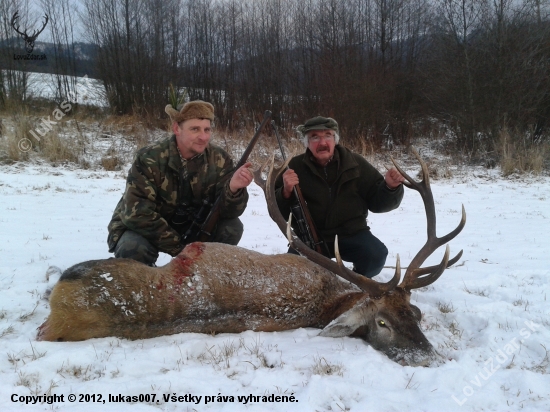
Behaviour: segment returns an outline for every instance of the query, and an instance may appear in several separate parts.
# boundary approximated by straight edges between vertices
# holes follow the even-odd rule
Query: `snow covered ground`
[[[63,96],[62,100],[67,101],[75,102],[92,106],[103,107],[108,107],[105,89],[100,80],[86,77],[79,77],[42,73],[28,72],[28,86],[29,94],[34,98],[43,98],[50,99],[56,95],[56,86],[59,81],[70,84],[76,83],[76,89],[72,95],[68,96]]]
[[[302,329],[276,333],[253,333],[209,335],[181,334],[137,341],[109,338],[72,343],[36,342],[36,329],[49,314],[48,303],[41,298],[49,284],[46,275],[49,265],[63,269],[82,261],[110,257],[106,247],[107,224],[124,187],[124,172],[102,172],[19,164],[0,167],[0,411],[64,410],[69,411],[363,411],[477,411],[550,410],[550,322],[550,249],[547,238],[550,231],[550,177],[499,178],[496,171],[473,169],[448,180],[432,181],[440,235],[457,226],[462,202],[467,210],[467,223],[463,232],[451,243],[451,254],[464,249],[463,258],[433,285],[413,292],[412,300],[425,314],[421,325],[427,337],[447,361],[436,368],[401,367],[360,340],[352,338],[335,339],[318,337],[319,329]],[[394,264],[397,252],[405,266],[425,241],[425,217],[419,194],[408,189],[401,207],[394,212],[369,216],[371,228],[389,247],[388,265]],[[252,183],[250,202],[244,215],[245,231],[240,246],[269,254],[285,252],[287,243],[268,216],[262,191]],[[26,396],[45,394],[63,396],[52,403],[25,404]],[[111,401],[118,396],[136,396],[135,401],[120,403]],[[436,264],[444,250],[437,251],[427,263]],[[385,268],[378,279],[387,280],[393,271]],[[163,255],[159,263],[166,263],[170,256]],[[69,401],[70,393],[76,395],[76,402]]]

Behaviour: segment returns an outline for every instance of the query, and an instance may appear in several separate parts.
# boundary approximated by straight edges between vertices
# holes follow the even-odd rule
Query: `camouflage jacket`
[[[212,204],[219,195],[223,194],[221,218],[226,219],[236,218],[244,212],[249,197],[245,187],[234,195],[229,191],[229,179],[224,184],[219,182],[225,175],[233,170],[233,162],[224,150],[214,145],[210,144],[203,153],[188,160],[182,159],[177,148],[176,139],[173,135],[167,138],[139,150],[128,174],[125,192],[116,207],[108,227],[108,241],[109,251],[113,252],[118,240],[127,229],[133,230],[146,238],[160,251],[174,256],[182,250],[181,235],[170,223],[178,205],[183,202],[198,209],[206,198]],[[181,185],[181,175],[185,181]]]

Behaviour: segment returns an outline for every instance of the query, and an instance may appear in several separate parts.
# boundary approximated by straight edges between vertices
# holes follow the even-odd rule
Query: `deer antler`
[[[45,20],[42,28],[38,31],[35,30],[35,31],[31,37],[31,38],[35,38],[43,31],[47,24],[49,20],[49,18],[47,14],[45,14]]]
[[[413,153],[421,165],[422,171],[422,181],[418,182],[409,176],[397,163],[392,157],[391,159],[394,165],[407,181],[406,186],[419,192],[423,200],[425,208],[427,220],[427,235],[428,239],[424,245],[412,260],[407,269],[403,280],[399,285],[399,287],[409,290],[426,286],[436,281],[445,269],[458,261],[462,254],[462,249],[453,259],[449,260],[449,249],[448,244],[443,259],[439,265],[421,268],[422,263],[439,247],[446,244],[461,232],[466,222],[466,216],[464,205],[462,205],[462,217],[460,222],[456,228],[446,235],[440,238],[436,237],[436,218],[434,201],[429,180],[428,168],[415,149],[411,148]]]
[[[338,263],[311,249],[301,241],[297,235],[291,230],[290,225],[282,215],[278,207],[275,196],[275,182],[278,176],[286,167],[290,158],[279,168],[274,168],[274,157],[272,157],[268,176],[266,180],[261,177],[262,167],[254,171],[254,180],[262,189],[265,195],[270,216],[278,226],[282,232],[287,234],[290,245],[301,254],[309,260],[332,272],[354,284],[371,296],[377,297],[395,288],[399,282],[401,276],[401,272],[398,264],[393,278],[388,283],[380,283],[360,275],[345,267],[342,263],[340,258]]]
[[[43,31],[47,24],[49,20],[49,18],[47,14],[44,15],[45,20],[41,29],[37,30],[35,30],[32,36],[29,36],[26,31],[26,30],[23,32],[19,31],[19,29],[20,25],[16,23],[19,18],[19,13],[17,12],[19,11],[15,12],[13,16],[12,15],[11,25],[16,32],[22,36],[27,42],[27,40],[31,41],[35,40],[42,31]]]
[[[13,16],[12,15],[11,25],[16,32],[22,36],[27,37],[26,31],[24,32],[20,32],[19,29],[19,25],[18,23],[16,27],[16,22],[19,18],[19,16],[18,12],[19,11],[15,12]]]

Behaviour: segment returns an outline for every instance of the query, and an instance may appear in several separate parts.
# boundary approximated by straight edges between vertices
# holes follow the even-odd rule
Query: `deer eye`
[[[381,320],[378,321],[379,326],[383,327],[387,327],[385,321]]]

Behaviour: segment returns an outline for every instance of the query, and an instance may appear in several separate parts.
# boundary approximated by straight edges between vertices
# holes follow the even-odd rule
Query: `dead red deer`
[[[292,245],[307,257],[289,254],[265,255],[235,246],[213,243],[194,243],[189,245],[166,266],[153,268],[129,259],[113,259],[90,261],[78,264],[65,271],[50,295],[51,314],[39,328],[38,340],[69,341],[110,336],[138,339],[185,332],[212,333],[237,333],[247,330],[271,332],[306,327],[324,328],[320,335],[331,337],[358,336],[397,362],[412,365],[424,365],[435,359],[436,353],[419,328],[420,310],[409,303],[412,289],[432,284],[445,269],[459,259],[462,252],[450,261],[448,248],[441,263],[435,267],[419,268],[427,257],[458,234],[465,224],[465,211],[457,228],[443,238],[437,238],[435,232],[435,209],[426,166],[418,156],[424,176],[423,182],[416,182],[400,169],[411,187],[419,191],[423,197],[428,220],[428,240],[412,261],[401,283],[399,265],[389,283],[380,283],[359,275],[310,249],[288,230]],[[275,203],[274,182],[281,168],[276,170],[272,167],[266,183],[256,172],[256,181],[264,189],[271,218],[286,232],[288,226]]]

